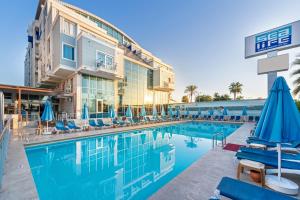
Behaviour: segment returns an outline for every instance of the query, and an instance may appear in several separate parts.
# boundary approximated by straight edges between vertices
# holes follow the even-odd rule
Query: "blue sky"
[[[257,76],[257,58],[244,60],[244,37],[259,32],[295,21],[300,19],[300,2],[296,0],[245,0],[241,1],[235,0],[191,0],[187,1],[173,0],[132,0],[128,1],[114,0],[107,1],[83,0],[65,0],[68,2],[91,12],[114,24],[133,38],[143,47],[173,66],[176,74],[176,90],[173,97],[180,99],[183,94],[186,85],[193,84],[198,85],[200,93],[211,95],[215,92],[228,93],[228,85],[233,81],[240,81],[244,86],[242,95],[248,98],[266,97],[267,80],[265,75]],[[1,1],[0,12],[1,33],[0,42],[0,83],[15,84],[23,84],[23,68],[24,58],[27,42],[26,30],[29,23],[33,20],[38,0]],[[290,72],[278,73],[285,76],[292,89]],[[290,61],[294,59],[295,53],[300,52],[300,48],[290,51]]]

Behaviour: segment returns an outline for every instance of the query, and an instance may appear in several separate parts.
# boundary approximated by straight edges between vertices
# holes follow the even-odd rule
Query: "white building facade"
[[[84,102],[88,104],[90,113],[98,114],[102,115],[108,112],[109,107],[112,105],[121,116],[129,105],[133,108],[134,112],[138,113],[143,105],[150,109],[154,105],[158,107],[169,103],[174,86],[175,76],[172,66],[165,63],[151,53],[144,49],[126,34],[108,22],[88,12],[76,7],[58,0],[40,0],[34,21],[28,28],[28,43],[27,52],[25,60],[25,85],[35,87],[51,88],[58,92],[59,106],[59,112],[74,113],[78,119],[81,113]]]

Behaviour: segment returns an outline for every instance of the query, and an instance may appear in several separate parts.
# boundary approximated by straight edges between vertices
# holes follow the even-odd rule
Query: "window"
[[[105,66],[105,54],[104,54],[101,52],[97,52],[96,61],[97,68],[98,67]]]
[[[113,57],[105,54],[99,51],[97,51],[96,56],[96,67],[102,67],[112,70],[113,68]]]
[[[66,44],[63,44],[63,58],[66,59],[74,61],[75,59],[75,58],[74,51],[75,53],[74,47]]]
[[[71,36],[75,36],[75,24],[69,21],[65,20],[64,21],[63,32],[68,35]]]
[[[110,56],[106,56],[106,66],[111,68],[113,64],[113,58]]]

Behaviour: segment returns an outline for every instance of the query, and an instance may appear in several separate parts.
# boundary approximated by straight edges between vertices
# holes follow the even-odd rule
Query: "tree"
[[[185,92],[186,93],[187,93],[190,98],[190,102],[192,102],[194,94],[196,94],[197,90],[197,86],[195,85],[190,85],[186,87]]]
[[[212,96],[208,95],[198,95],[197,97],[196,95],[195,101],[198,102],[203,102],[212,101],[213,100]]]
[[[299,94],[300,94],[300,68],[299,68],[295,70],[294,70],[291,75],[294,77],[297,77],[293,82],[294,87],[293,92],[293,93],[295,96]],[[298,65],[299,67],[300,63],[300,57],[296,59],[295,60],[292,64],[293,65]]]
[[[216,92],[215,94],[214,92],[213,101],[226,101],[231,100],[230,96],[228,94],[220,95],[220,94]]]
[[[220,101],[220,97],[219,93],[215,92],[217,93],[214,93],[213,97],[213,101]]]
[[[243,85],[241,83],[237,82],[232,82],[229,87],[229,90],[231,94],[232,92],[234,96],[234,100],[236,100],[236,98],[237,94],[241,94],[242,92],[242,87]]]
[[[188,103],[189,102],[188,95],[187,97],[186,95],[182,97],[182,102],[184,103]]]
[[[241,96],[237,96],[236,99],[237,100],[243,100],[244,98],[244,97],[240,95]]]

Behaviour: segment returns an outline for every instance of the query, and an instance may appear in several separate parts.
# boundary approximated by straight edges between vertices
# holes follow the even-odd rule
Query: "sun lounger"
[[[238,159],[245,159],[254,161],[259,162],[271,167],[278,168],[278,161],[277,157],[268,156],[245,152],[238,152],[237,151],[236,156]],[[300,174],[300,164],[299,162],[284,160],[281,161],[282,173],[289,173],[296,174]],[[273,173],[274,169],[272,169],[272,171]]]
[[[276,147],[276,143],[269,142],[262,140],[261,140],[254,136],[251,136],[245,141],[249,144],[253,143],[266,145],[268,147]],[[296,141],[290,144],[282,144],[282,148],[283,147],[295,148],[300,147],[300,141]]]
[[[81,128],[75,124],[76,123],[72,120],[73,121],[68,121],[67,125],[69,129],[74,130],[81,130]]]
[[[241,116],[235,116],[235,121],[241,121]]]
[[[219,119],[220,121],[224,121],[224,116],[222,114]]]
[[[101,127],[107,126],[106,127],[110,126],[110,124],[108,124],[104,123],[102,119],[98,119],[97,121],[97,125]]]
[[[254,118],[254,116],[249,116],[248,119],[249,122],[253,122]]]
[[[215,193],[218,193],[223,196],[231,199],[242,200],[276,200],[295,200],[295,198],[264,188],[238,180],[227,177],[223,177],[221,181],[217,187],[217,192]],[[221,198],[216,195],[218,197],[211,197],[210,200],[216,200]]]
[[[213,119],[217,121],[219,120],[219,116],[217,114],[216,117],[215,115]]]
[[[70,130],[69,128],[65,127],[64,123],[62,121],[58,121],[57,120],[56,125],[55,127],[58,132],[66,132]]]
[[[278,155],[277,151],[271,151],[259,149],[246,147],[241,147],[240,150],[242,152],[251,153],[260,155],[273,157],[277,158],[278,156]],[[296,160],[300,161],[300,154],[285,153],[283,151],[281,155],[283,160]]]
[[[261,117],[257,116],[255,118],[255,122],[258,122],[260,118]]]
[[[230,116],[230,121],[234,121],[235,120],[235,116]]]
[[[94,119],[90,119],[89,121],[89,125],[94,128],[102,128],[102,126],[97,124],[95,120]]]

